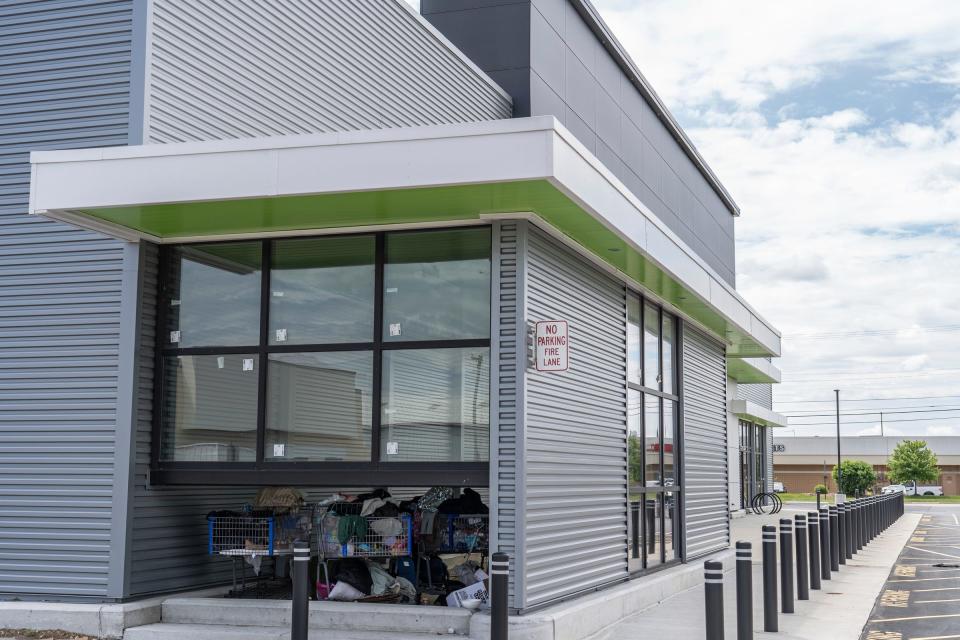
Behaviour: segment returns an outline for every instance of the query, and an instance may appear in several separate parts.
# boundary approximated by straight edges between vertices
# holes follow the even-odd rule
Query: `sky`
[[[960,36],[960,3],[943,1],[737,2],[662,0],[593,0],[594,4],[741,207],[742,215],[737,221],[737,290],[783,333],[782,383],[774,389],[775,409],[791,417],[783,435],[825,435],[833,433],[834,389],[840,388],[843,435],[872,435],[882,431],[888,435],[960,435]]]
[[[739,204],[743,214],[737,221],[737,289],[783,333],[782,384],[775,388],[775,409],[791,416],[785,435],[833,434],[834,389],[840,388],[843,435],[879,435],[882,408],[885,435],[960,435],[960,36],[960,2],[689,2],[650,0],[594,0],[598,9]]]

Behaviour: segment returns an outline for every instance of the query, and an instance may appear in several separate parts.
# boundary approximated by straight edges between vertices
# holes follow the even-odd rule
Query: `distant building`
[[[787,492],[812,492],[816,485],[822,483],[827,485],[831,492],[835,490],[832,471],[837,459],[837,441],[835,437],[776,437],[773,444],[773,468],[775,481],[782,482]],[[940,479],[933,484],[942,484],[945,495],[960,495],[960,437],[861,436],[861,437],[841,437],[841,455],[844,460],[861,460],[872,464],[877,474],[878,485],[885,486],[891,482],[887,477],[887,460],[901,441],[923,439],[938,458]]]

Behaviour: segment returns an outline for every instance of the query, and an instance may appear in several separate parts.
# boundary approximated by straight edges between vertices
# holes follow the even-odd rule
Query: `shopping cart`
[[[321,507],[316,510],[314,517],[318,556],[317,581],[325,584],[329,592],[331,586],[330,560],[346,558],[384,559],[413,556],[413,519],[409,514],[403,513],[393,517],[362,516],[337,513],[335,508]]]

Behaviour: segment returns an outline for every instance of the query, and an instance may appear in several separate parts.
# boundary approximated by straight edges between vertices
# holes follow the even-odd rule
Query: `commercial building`
[[[829,437],[782,437],[774,440],[773,469],[775,480],[783,483],[787,492],[812,492],[817,484],[826,484],[832,493],[837,485],[831,476],[837,461],[837,439]],[[923,440],[937,457],[941,476],[934,484],[942,485],[945,495],[960,495],[960,438],[945,436],[917,437],[901,436],[862,436],[858,437],[841,437],[840,447],[842,460],[860,460],[870,463],[876,472],[878,486],[884,486],[891,483],[887,476],[887,462],[898,444],[906,440]]]
[[[24,600],[123,601],[223,583],[230,567],[208,553],[206,513],[243,505],[261,487],[286,484],[319,496],[338,490],[386,487],[396,496],[418,496],[428,487],[476,488],[490,507],[490,546],[512,556],[511,607],[521,615],[729,547],[729,512],[770,484],[768,428],[783,421],[769,409],[780,336],[735,290],[734,227],[738,207],[588,1],[422,2],[422,15],[397,0],[363,2],[155,0],[15,1],[0,9],[9,79],[0,81],[0,270],[0,341],[2,352],[0,439],[3,443],[0,596]]]

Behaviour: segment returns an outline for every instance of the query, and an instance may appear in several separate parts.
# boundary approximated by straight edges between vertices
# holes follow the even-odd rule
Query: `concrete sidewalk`
[[[763,633],[761,545],[761,525],[776,524],[781,517],[790,517],[808,510],[786,507],[780,514],[773,516],[750,516],[732,521],[733,541],[744,540],[753,543],[754,636],[782,640],[857,640],[893,565],[922,515],[908,513],[841,567],[839,574],[834,572],[820,591],[812,591],[810,601],[796,601],[795,614],[779,614],[779,633]],[[704,593],[702,584],[663,601],[657,605],[627,618],[592,636],[588,640],[620,640],[624,638],[668,638],[672,640],[702,640],[705,636]],[[725,638],[736,639],[735,584],[733,562],[725,562]]]

